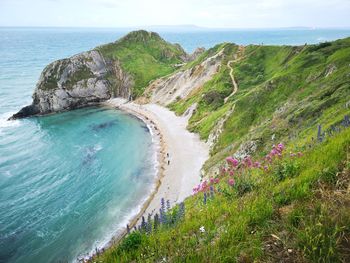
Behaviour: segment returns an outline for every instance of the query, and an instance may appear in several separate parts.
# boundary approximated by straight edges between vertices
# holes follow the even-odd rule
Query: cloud
[[[33,26],[85,26],[118,27],[158,25],[167,25],[192,24],[209,27],[266,27],[307,26],[350,26],[350,21],[348,17],[350,12],[350,0],[330,0],[326,1],[314,0],[175,0],[129,0],[125,1],[119,0],[0,0],[0,26],[20,26],[24,25]]]

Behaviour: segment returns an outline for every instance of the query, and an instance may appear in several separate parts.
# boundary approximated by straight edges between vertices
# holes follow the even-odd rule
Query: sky
[[[171,1],[165,0],[95,0],[0,0],[0,26],[50,26],[61,27],[137,27],[159,25],[194,25],[202,27],[221,28],[266,28],[303,26],[308,27],[350,27],[350,0],[210,0],[175,0]]]

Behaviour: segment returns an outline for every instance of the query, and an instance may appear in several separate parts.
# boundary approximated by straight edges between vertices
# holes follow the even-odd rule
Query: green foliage
[[[289,161],[284,161],[277,164],[274,169],[273,174],[277,181],[282,181],[286,178],[290,178],[294,177],[299,174],[300,170],[300,168],[297,162],[288,160]]]
[[[210,157],[205,166],[206,171],[218,166],[226,154],[233,154],[246,141],[257,141],[259,146],[258,150],[264,151],[272,143],[271,138],[274,134],[275,140],[286,142],[299,136],[309,140],[317,134],[317,125],[322,122],[327,128],[341,119],[348,111],[345,105],[350,99],[350,92],[348,61],[350,61],[350,38],[349,38],[315,46],[247,46],[240,60],[231,64],[238,86],[238,92],[225,104],[221,101],[232,92],[232,85],[226,61],[233,59],[238,47],[231,44],[222,45],[226,56],[218,73],[199,90],[194,94],[172,103],[169,107],[178,114],[185,112],[188,107],[197,102],[197,109],[189,121],[189,130],[200,134],[201,139],[207,140],[220,119],[224,118],[229,109],[235,105],[234,110],[224,123],[223,130],[213,148]]]
[[[223,105],[224,101],[225,95],[220,93],[216,91],[210,91],[206,93],[205,93],[203,97],[203,102],[209,106],[209,105],[213,107],[215,109]]]
[[[313,47],[305,46],[293,47],[247,46],[245,52],[245,58],[233,65],[240,90],[225,104],[222,100],[232,92],[227,62],[237,50],[237,45],[225,44],[210,52],[216,52],[223,48],[226,56],[218,73],[200,89],[186,98],[180,99],[168,106],[180,115],[191,105],[196,102],[198,106],[189,123],[189,129],[199,133],[202,139],[206,139],[222,117],[230,110],[235,108],[225,123],[221,134],[205,167],[206,171],[220,166],[228,155],[234,153],[246,141],[258,141],[255,159],[260,159],[268,153],[274,143],[282,141],[288,145],[286,152],[303,152],[303,156],[275,160],[267,171],[256,169],[237,178],[234,187],[228,185],[228,175],[221,178],[215,189],[215,196],[204,205],[202,193],[190,197],[185,200],[186,215],[176,226],[162,227],[157,232],[142,236],[141,244],[131,251],[120,246],[111,248],[95,261],[106,262],[275,262],[278,257],[294,262],[348,262],[350,258],[349,246],[350,232],[349,192],[345,190],[349,185],[349,161],[350,129],[345,129],[320,143],[316,143],[317,127],[321,123],[324,130],[339,122],[350,111],[345,105],[349,100],[348,64],[350,60],[350,38]],[[339,191],[340,174],[344,174],[345,187]],[[335,70],[326,77],[329,67],[335,65]],[[272,252],[267,251],[267,244],[271,244]],[[176,208],[169,214],[176,214]],[[275,141],[270,139],[274,133]],[[206,231],[199,231],[202,226]]]
[[[93,74],[88,67],[84,66],[83,66],[78,70],[76,71],[70,76],[69,77],[65,83],[65,87],[68,89],[72,89],[75,84],[80,81],[85,81],[85,85],[86,87],[86,83],[89,78],[93,77]]]
[[[150,235],[136,234],[129,234],[132,240],[136,239],[136,246],[126,244],[135,244],[129,240],[124,242],[117,247],[113,247],[100,256],[96,261],[109,262],[156,262],[164,260],[171,262],[235,262],[243,260],[268,262],[272,260],[265,252],[266,237],[273,235],[288,235],[284,241],[286,249],[291,247],[294,252],[292,262],[309,260],[313,262],[346,262],[347,255],[346,242],[350,232],[350,214],[347,207],[350,196],[341,197],[342,202],[325,199],[316,197],[318,184],[328,182],[323,180],[322,171],[323,167],[335,167],[338,172],[344,167],[344,162],[350,142],[350,130],[345,130],[327,141],[306,151],[302,157],[294,158],[285,157],[282,161],[276,160],[268,173],[258,168],[249,173],[243,174],[241,184],[253,183],[251,190],[242,195],[238,194],[239,179],[234,187],[228,186],[227,181],[229,176],[222,178],[216,189],[222,189],[216,192],[213,199],[209,198],[206,205],[203,204],[203,194],[197,194],[185,200],[187,212],[184,219],[175,226],[162,227]],[[283,193],[288,200],[289,208],[286,216],[282,215],[276,216],[286,204],[272,198],[276,192]],[[276,180],[275,171],[281,168],[286,178],[282,181]],[[177,207],[170,214],[176,215]],[[334,187],[335,183],[331,183],[328,187]],[[304,195],[299,195],[301,188]],[[202,226],[206,231],[199,231]]]
[[[168,43],[164,40],[156,33],[141,30],[132,32],[116,42],[98,47],[97,50],[99,50],[104,57],[113,61],[119,61],[124,70],[133,76],[135,84],[133,91],[133,96],[140,96],[149,83],[150,81],[173,72],[176,69],[175,64],[182,63],[182,58],[185,54],[184,50],[178,45]]]
[[[132,233],[126,236],[122,241],[120,245],[119,249],[125,251],[131,251],[136,249],[140,247],[142,240],[142,234],[139,232],[132,232]]]
[[[42,90],[52,90],[58,88],[57,83],[60,80],[56,77],[59,76],[63,73],[62,72],[63,68],[69,63],[69,59],[63,59],[59,61],[56,63],[52,65],[54,66],[49,65],[44,69],[44,73],[46,71],[48,71],[47,76],[44,82],[39,82],[39,86],[40,85],[38,88]],[[62,66],[59,65],[61,64]]]

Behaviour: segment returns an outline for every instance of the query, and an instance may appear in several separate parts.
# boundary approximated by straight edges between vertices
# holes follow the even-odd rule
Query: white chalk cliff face
[[[147,88],[146,93],[151,93],[150,100],[153,103],[157,103],[161,105],[167,105],[179,99],[185,98],[193,91],[201,87],[215,75],[218,71],[220,67],[222,59],[224,55],[222,50],[210,57],[205,60],[199,64],[191,68],[185,70],[181,70],[169,76],[158,79],[151,83],[149,87]]]
[[[45,68],[41,75],[34,94],[35,100],[40,113],[44,113],[62,110],[72,108],[83,103],[95,102],[103,99],[107,99],[111,97],[108,81],[103,78],[107,73],[107,69],[106,64],[103,59],[97,51],[92,51],[79,54],[68,59],[56,61]],[[55,83],[50,83],[53,79]]]
[[[124,72],[117,61],[106,61],[98,51],[94,50],[76,55],[70,58],[56,61],[47,66],[42,72],[33,95],[33,104],[25,107],[12,118],[19,118],[37,114],[44,114],[78,108],[84,106],[103,101],[115,96],[129,98],[133,81],[130,75]]]

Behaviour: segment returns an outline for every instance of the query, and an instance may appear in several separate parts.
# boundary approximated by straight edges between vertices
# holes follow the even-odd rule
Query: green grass
[[[130,33],[116,42],[102,46],[97,48],[105,58],[110,59],[113,61],[118,60],[125,71],[132,75],[134,80],[133,95],[138,96],[142,95],[144,89],[148,86],[149,82],[155,79],[168,74],[176,70],[175,64],[182,63],[181,57],[185,55],[184,50],[179,45],[171,44],[163,40],[158,34],[141,30],[139,31],[135,31]]]
[[[207,204],[203,204],[202,192],[185,200],[186,214],[185,218],[174,226],[161,228],[156,232],[148,235],[137,232],[130,235],[124,239],[120,246],[109,249],[98,258],[96,262],[159,262],[165,259],[169,262],[271,262],[276,255],[288,257],[295,261],[304,262],[345,262],[350,258],[350,253],[346,246],[350,235],[350,212],[347,206],[350,201],[350,193],[345,191],[339,194],[340,189],[337,183],[341,179],[348,179],[350,164],[347,158],[350,148],[350,130],[348,129],[320,144],[316,144],[313,148],[305,151],[302,157],[291,159],[287,157],[280,161],[276,161],[268,172],[256,169],[241,181],[250,180],[254,185],[251,191],[239,195],[238,185],[233,188],[228,186],[227,182],[228,176],[221,177],[221,184],[222,194],[216,193],[213,199],[208,199]],[[328,188],[320,193],[319,189],[321,185]],[[198,231],[203,225],[205,229],[205,234]],[[339,192],[337,197],[332,197],[335,192]],[[294,149],[288,148],[286,152]],[[344,176],[339,176],[342,171]],[[268,252],[273,248],[273,253]],[[279,166],[285,167],[280,170]],[[277,242],[282,244],[273,245]]]
[[[199,90],[194,94],[168,106],[178,114],[182,114],[192,104],[197,102],[198,106],[196,111],[189,121],[189,130],[199,133],[201,138],[206,140],[218,121],[224,116],[228,109],[235,105],[235,110],[225,123],[223,130],[212,151],[211,157],[205,165],[207,171],[215,170],[221,160],[223,154],[234,153],[245,142],[255,141],[261,151],[270,143],[273,134],[276,140],[287,141],[299,134],[309,137],[315,136],[318,123],[323,123],[328,127],[341,118],[349,111],[345,106],[350,99],[349,67],[350,55],[350,37],[327,44],[294,47],[290,46],[256,46],[252,45],[245,48],[245,57],[237,63],[233,63],[234,75],[239,87],[237,94],[224,104],[223,99],[231,93],[232,87],[226,64],[228,60],[232,58],[237,49],[236,45],[228,44],[224,45],[226,57],[223,61],[219,72]],[[337,67],[334,72],[326,77],[326,69],[333,66]],[[215,99],[207,100],[208,95]],[[329,118],[330,114],[336,117]]]
[[[199,133],[202,139],[206,140],[219,121],[231,108],[236,107],[225,123],[221,134],[211,151],[211,155],[204,168],[208,176],[219,176],[215,173],[225,162],[225,157],[234,153],[247,142],[256,142],[257,150],[251,153],[254,159],[260,159],[267,154],[274,143],[283,141],[287,146],[285,153],[302,151],[304,156],[297,158],[286,157],[274,163],[267,172],[256,169],[237,178],[235,188],[228,186],[228,175],[220,176],[220,192],[203,204],[203,192],[185,199],[186,216],[173,226],[164,226],[149,235],[137,232],[126,237],[119,246],[113,246],[97,258],[96,262],[278,262],[282,259],[288,262],[348,262],[350,258],[350,192],[350,129],[345,129],[321,143],[316,143],[317,128],[320,123],[323,131],[341,122],[345,115],[350,113],[348,104],[350,100],[349,64],[350,58],[350,38],[327,43],[308,46],[246,46],[243,60],[232,64],[239,87],[238,92],[225,104],[224,99],[233,91],[226,62],[233,58],[238,49],[237,45],[225,43],[207,51],[196,60],[186,65],[189,69],[223,48],[225,55],[219,72],[200,89],[186,97],[167,106],[178,114],[183,114],[194,102],[199,106],[189,121],[188,130]],[[199,230],[203,225],[205,234]],[[332,67],[334,71],[326,77]]]

